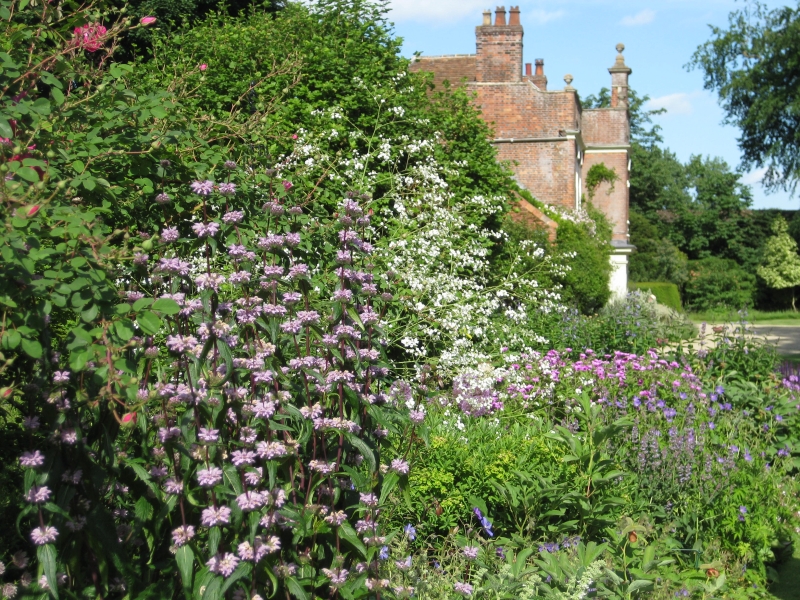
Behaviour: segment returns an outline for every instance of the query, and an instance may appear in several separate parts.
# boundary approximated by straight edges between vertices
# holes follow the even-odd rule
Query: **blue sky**
[[[602,87],[611,84],[607,70],[614,62],[617,42],[625,43],[626,64],[633,70],[629,84],[639,93],[650,95],[652,107],[664,107],[669,112],[655,119],[662,126],[665,145],[685,161],[693,154],[721,156],[734,168],[739,167],[740,155],[736,142],[738,132],[734,127],[722,125],[723,115],[713,94],[703,89],[701,72],[684,69],[697,46],[710,38],[709,24],[725,26],[731,11],[743,6],[743,2],[731,0],[518,0],[524,30],[524,61],[533,63],[535,58],[544,58],[549,89],[564,87],[563,76],[569,72],[574,78],[573,85],[581,95],[595,94]],[[404,39],[403,53],[409,57],[417,50],[427,55],[475,53],[474,27],[481,23],[483,9],[496,7],[485,0],[391,0],[389,17],[395,24],[396,33]],[[800,209],[800,200],[782,192],[767,194],[761,189],[759,172],[744,173],[743,180],[752,185],[755,208]],[[767,6],[780,6],[783,2],[766,1]]]

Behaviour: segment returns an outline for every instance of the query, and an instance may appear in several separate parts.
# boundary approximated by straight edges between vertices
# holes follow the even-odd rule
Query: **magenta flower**
[[[286,180],[283,181],[283,186],[285,190],[285,191],[289,191],[292,187],[294,187],[292,183],[290,181]]]
[[[104,43],[104,38],[107,33],[107,29],[102,25],[96,23],[92,24],[87,24],[80,27],[76,27],[73,32],[73,38],[71,43],[75,46],[88,52],[95,52],[102,48]]]
[[[144,26],[148,26],[156,22],[158,18],[151,16],[145,16],[140,19],[140,24]]]
[[[204,63],[200,64],[199,67],[198,67],[200,71],[205,71],[208,67],[208,65]]]

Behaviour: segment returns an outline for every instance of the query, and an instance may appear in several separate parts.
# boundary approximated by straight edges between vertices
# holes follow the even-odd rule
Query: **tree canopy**
[[[703,71],[705,89],[716,91],[725,114],[725,123],[738,127],[741,131],[738,143],[742,153],[742,166],[747,169],[766,168],[763,183],[767,189],[795,191],[800,175],[800,97],[797,93],[800,82],[800,4],[795,8],[788,6],[772,9],[754,0],[747,0],[744,7],[731,13],[727,28],[711,26],[711,39],[698,47],[687,67]]]

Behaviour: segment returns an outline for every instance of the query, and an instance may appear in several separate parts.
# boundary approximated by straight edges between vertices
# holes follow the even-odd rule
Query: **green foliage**
[[[596,313],[607,303],[610,297],[609,281],[611,272],[610,257],[611,253],[610,234],[610,226],[602,213],[593,207],[589,201],[584,204],[588,214],[594,223],[594,228],[589,224],[576,222],[564,219],[560,222],[557,230],[556,247],[561,254],[574,256],[569,260],[570,270],[563,278],[564,298],[567,302],[572,303],[584,314]]]
[[[688,260],[685,254],[678,249],[671,241],[662,235],[658,228],[645,217],[637,211],[631,210],[629,214],[630,243],[636,246],[636,250],[629,258],[629,279],[634,282],[639,281],[670,282],[680,285],[684,284],[688,276],[687,268]]]
[[[633,290],[639,290],[653,294],[659,304],[670,308],[677,311],[682,310],[681,299],[679,289],[674,283],[666,282],[640,282],[636,283],[632,283],[628,286]]]
[[[684,291],[684,299],[686,308],[690,310],[708,310],[718,308],[739,309],[751,306],[756,285],[755,276],[741,268],[732,260],[713,257],[689,262],[689,276]]]
[[[603,162],[592,165],[586,176],[585,183],[590,201],[594,198],[596,191],[600,184],[606,182],[609,186],[608,191],[609,195],[614,189],[614,184],[620,179],[614,168],[608,168]]]
[[[745,169],[767,168],[763,181],[768,188],[794,190],[798,180],[798,149],[796,133],[798,129],[798,100],[793,82],[800,71],[800,55],[797,50],[800,37],[800,7],[783,6],[771,9],[765,4],[752,0],[743,7],[730,13],[727,28],[711,26],[711,39],[698,47],[687,67],[700,69],[704,77],[704,87],[717,92],[728,123],[737,126],[741,132],[737,141],[742,154],[742,162]]]
[[[800,258],[797,251],[797,242],[788,234],[788,225],[782,217],[778,217],[773,224],[773,234],[765,243],[763,253],[763,262],[756,272],[763,279],[770,288],[780,289],[793,288],[800,284]],[[792,308],[795,309],[794,294],[792,300]]]

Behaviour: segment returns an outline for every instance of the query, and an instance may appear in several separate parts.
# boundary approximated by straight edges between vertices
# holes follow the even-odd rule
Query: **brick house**
[[[535,71],[528,62],[523,73],[523,35],[519,7],[511,7],[508,16],[504,7],[497,7],[493,24],[489,10],[483,12],[483,23],[476,28],[476,54],[427,57],[420,57],[411,65],[411,70],[432,72],[437,87],[447,80],[454,84],[462,84],[475,94],[484,119],[493,125],[495,145],[500,159],[510,161],[518,182],[535,197],[546,204],[573,210],[580,209],[587,173],[593,165],[600,163],[613,170],[619,179],[612,185],[603,181],[594,193],[593,204],[605,213],[613,227],[613,244],[611,285],[613,296],[620,297],[627,293],[627,257],[635,248],[629,244],[628,227],[630,125],[628,110],[628,78],[632,70],[625,65],[622,45],[618,44],[616,62],[609,70],[611,77],[611,107],[601,109],[583,109],[570,74],[563,77],[567,85],[562,89],[548,91],[543,59],[535,60]],[[529,214],[539,212],[541,223],[552,225],[547,218],[528,203],[522,209]]]

